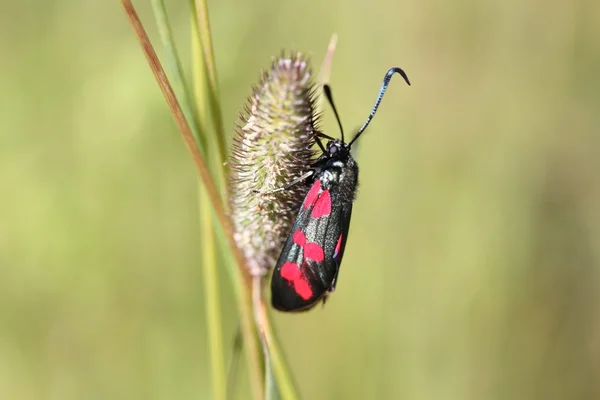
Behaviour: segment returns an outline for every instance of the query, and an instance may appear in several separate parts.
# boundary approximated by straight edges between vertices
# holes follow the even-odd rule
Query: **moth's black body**
[[[392,68],[387,72],[373,110],[367,120],[349,143],[344,143],[342,130],[342,140],[331,138],[323,134],[317,133],[317,143],[324,152],[311,167],[305,179],[310,179],[310,189],[299,211],[275,268],[271,282],[272,302],[274,308],[283,311],[300,311],[312,308],[321,299],[325,300],[328,294],[335,290],[340,266],[347,240],[353,204],[358,183],[358,167],[350,153],[352,143],[360,136],[374,116],[391,77],[395,73],[401,74],[407,83],[410,84],[404,72],[399,68]],[[326,85],[324,89],[341,129],[341,124],[331,96],[330,89]],[[324,137],[329,139],[325,149],[318,137]]]
[[[349,146],[338,139],[327,143],[327,150],[314,165],[314,178],[310,189],[317,188],[321,191],[317,197],[306,197],[292,228],[276,266],[271,283],[273,306],[282,311],[298,311],[310,308],[335,289],[339,268],[344,252],[358,180],[358,166],[351,155]],[[293,288],[294,283],[282,277],[281,268],[287,262],[292,262],[300,267],[304,278],[311,289],[312,295],[308,298],[301,297]],[[317,243],[323,248],[324,260],[319,262],[303,256],[305,250],[294,241],[293,233],[299,230],[304,233],[307,243]],[[326,190],[330,195],[331,212],[318,218],[311,216],[315,205],[322,197]],[[340,247],[336,254],[336,246],[341,237]]]

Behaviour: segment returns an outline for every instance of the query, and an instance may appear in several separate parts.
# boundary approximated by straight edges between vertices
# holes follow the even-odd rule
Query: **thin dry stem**
[[[330,39],[326,54],[322,63],[321,66],[318,79],[321,85],[329,83],[329,80],[331,72],[331,68],[336,47],[337,43],[337,37],[338,39],[337,33],[333,33]]]
[[[175,119],[175,121],[187,147],[191,154],[205,188],[218,220],[223,229],[229,245],[242,275],[247,286],[250,286],[250,277],[245,266],[245,260],[242,254],[238,248],[233,238],[233,231],[231,222],[224,212],[224,208],[217,190],[211,177],[205,161],[197,146],[192,133],[174,93],[172,88],[133,5],[130,0],[121,0],[122,5],[132,26],[159,86]]]

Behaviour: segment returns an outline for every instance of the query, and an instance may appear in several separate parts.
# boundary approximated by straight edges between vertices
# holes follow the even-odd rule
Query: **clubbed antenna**
[[[393,67],[387,72],[385,76],[377,98],[374,106],[370,114],[367,119],[363,125],[355,135],[348,145],[351,146],[365,130],[373,118],[381,102],[381,101],[393,74],[396,73],[400,74],[410,87],[410,82],[406,74],[401,68],[397,67]]]
[[[272,191],[286,185],[306,172],[314,160],[315,153],[311,150],[317,133],[315,112],[314,87],[310,65],[303,55],[297,54],[291,57],[281,57],[274,62],[269,70],[265,72],[259,84],[255,86],[241,117],[243,124],[238,127],[231,151],[230,202],[236,243],[243,252],[252,276],[264,274],[273,267],[300,206],[309,188],[307,183],[301,182],[292,186],[288,190]]]

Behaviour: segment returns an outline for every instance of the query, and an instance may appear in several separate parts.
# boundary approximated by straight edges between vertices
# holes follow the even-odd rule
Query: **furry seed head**
[[[274,62],[269,70],[265,72],[259,84],[253,88],[253,93],[246,104],[245,113],[240,115],[243,124],[236,127],[237,134],[232,145],[230,162],[231,170],[230,189],[231,197],[230,202],[236,242],[243,253],[252,275],[264,275],[274,266],[295,217],[309,188],[307,182],[298,183],[289,189],[270,194],[257,194],[252,191],[267,192],[285,186],[307,171],[314,160],[315,153],[311,150],[315,139],[317,118],[315,114],[314,87],[310,65],[306,58],[299,53],[291,57],[281,57]]]

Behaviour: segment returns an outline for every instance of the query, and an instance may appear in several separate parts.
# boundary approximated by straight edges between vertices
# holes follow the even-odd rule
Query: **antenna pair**
[[[348,144],[349,148],[365,130],[373,118],[380,104],[384,94],[394,73],[397,73],[402,76],[406,83],[410,86],[410,82],[405,72],[400,67],[394,67],[387,71],[385,76],[374,106],[369,116],[362,126]],[[323,88],[323,89],[328,101],[332,108],[339,126],[341,134],[341,139],[345,144],[343,127],[333,100],[330,86],[326,83]],[[324,138],[332,139],[328,136],[320,134]],[[319,140],[320,147],[323,149],[322,145]]]

